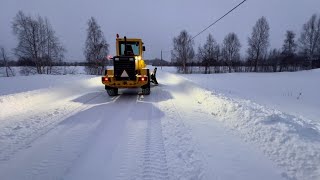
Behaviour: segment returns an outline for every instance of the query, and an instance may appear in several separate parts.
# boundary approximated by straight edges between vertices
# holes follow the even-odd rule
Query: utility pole
[[[162,55],[162,49],[161,52],[161,61],[160,59],[161,71],[162,69],[162,60],[163,62]]]

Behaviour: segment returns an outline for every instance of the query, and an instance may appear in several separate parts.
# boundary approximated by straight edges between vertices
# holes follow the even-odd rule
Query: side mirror
[[[143,51],[146,51],[145,46],[143,46]]]

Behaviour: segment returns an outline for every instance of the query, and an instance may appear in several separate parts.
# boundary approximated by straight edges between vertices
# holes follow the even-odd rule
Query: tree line
[[[20,73],[25,74],[52,74],[56,73],[56,66],[66,65],[71,64],[64,62],[64,57],[66,50],[60,41],[48,19],[40,16],[34,17],[27,15],[20,10],[13,19],[12,26],[12,30],[18,41],[17,45],[13,50],[13,54],[18,58],[18,62],[10,61],[7,52],[3,47],[0,47],[0,67],[5,68],[5,76],[12,76],[15,74],[11,66],[16,65],[23,66]],[[87,36],[85,43],[85,47],[83,52],[87,62],[77,64],[86,66],[85,70],[89,74],[101,74],[104,72],[106,61],[106,57],[108,53],[108,48],[109,46],[104,36],[102,31],[95,18],[91,17],[88,21]]]
[[[178,36],[173,38],[173,48],[171,51],[171,63],[159,60],[153,63],[163,65],[175,65],[179,73],[190,73],[194,72],[205,73],[240,72],[273,72],[305,70],[315,68],[320,68],[320,17],[315,14],[303,25],[299,38],[296,38],[296,33],[291,30],[287,31],[284,38],[282,49],[270,49],[269,34],[270,28],[267,19],[264,17],[259,18],[252,30],[250,37],[248,37],[248,48],[245,56],[241,56],[240,51],[242,46],[237,35],[232,32],[226,35],[222,43],[218,43],[210,33],[205,43],[197,48],[197,53],[194,49],[194,42],[190,34],[184,29]],[[57,72],[53,69],[58,66],[69,65],[69,63],[64,62],[64,57],[66,50],[60,41],[48,19],[40,16],[34,17],[23,12],[19,11],[13,19],[12,26],[12,30],[18,41],[17,45],[13,50],[13,54],[18,58],[18,62],[10,61],[6,50],[0,46],[0,65],[4,70],[6,76],[13,76],[15,73],[11,66],[16,65],[23,66],[20,71],[24,74],[36,73],[41,74],[52,74]],[[85,65],[86,74],[99,75],[103,74],[108,62],[107,57],[109,50],[109,46],[100,27],[95,18],[91,17],[87,22],[87,34],[83,52],[86,61],[76,65]]]
[[[240,52],[242,46],[237,35],[232,32],[226,35],[222,43],[219,45],[211,34],[208,35],[205,43],[199,46],[196,53],[194,49],[194,42],[191,35],[185,30],[181,31],[179,35],[173,38],[173,48],[171,52],[172,63],[177,67],[177,71],[181,73],[191,73],[195,72],[208,74],[213,73],[236,72],[275,72],[290,71],[307,70],[315,68],[320,68],[320,17],[315,14],[303,25],[300,36],[297,40],[296,33],[291,30],[287,30],[284,39],[282,49],[270,49],[269,31],[270,31],[269,23],[265,17],[259,18],[253,28],[251,35],[247,38],[248,48],[245,57],[241,57]]]

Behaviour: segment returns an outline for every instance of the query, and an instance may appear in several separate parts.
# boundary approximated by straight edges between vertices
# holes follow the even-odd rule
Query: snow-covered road
[[[100,77],[85,77],[81,80],[69,82],[65,80],[60,83],[55,83],[53,87],[44,87],[35,90],[0,96],[0,144],[0,175],[1,179],[109,179],[246,179],[284,179],[288,178],[297,179],[314,179],[318,177],[316,164],[317,160],[303,164],[311,171],[299,170],[301,159],[293,160],[304,156],[285,157],[281,159],[276,156],[268,156],[267,143],[262,145],[258,142],[264,141],[263,132],[245,136],[241,133],[252,133],[245,128],[256,129],[248,124],[234,123],[238,128],[228,125],[221,116],[225,113],[237,115],[230,105],[220,99],[214,99],[215,95],[184,79],[174,74],[160,71],[158,76],[160,85],[152,87],[152,94],[148,96],[139,95],[139,90],[121,90],[118,97],[109,97],[100,82]],[[315,141],[311,144],[296,145],[298,149],[305,146],[314,148],[313,157],[318,157],[319,142]],[[227,109],[221,109],[208,101],[219,100],[225,105]],[[283,150],[292,143],[289,138],[288,145],[284,142],[285,147],[273,147],[281,156]],[[277,134],[270,133],[270,138],[277,138]],[[245,109],[248,116],[252,115],[249,109]],[[229,117],[233,123],[236,117]],[[247,137],[259,136],[253,140]],[[289,153],[296,152],[294,148]],[[241,108],[241,103],[237,107]],[[240,116],[236,118],[246,118]]]

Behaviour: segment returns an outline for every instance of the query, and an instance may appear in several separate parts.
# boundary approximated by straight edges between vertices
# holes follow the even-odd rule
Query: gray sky
[[[156,1],[150,0],[1,0],[0,7],[0,45],[11,51],[12,48],[16,46],[17,42],[12,33],[11,23],[18,10],[23,10],[26,14],[46,16],[50,21],[57,35],[68,51],[65,58],[72,61],[79,61],[84,59],[83,53],[83,49],[86,36],[87,21],[92,16],[96,18],[102,29],[107,40],[110,45],[110,54],[114,55],[115,51],[115,43],[116,33],[130,37],[142,38],[146,46],[145,59],[160,57],[160,49],[164,50],[164,58],[167,59],[171,57],[169,51],[172,46],[172,38],[178,35],[181,30],[185,29],[192,35],[196,34],[233,7],[243,0],[160,0]],[[280,48],[282,44],[284,36],[286,30],[292,30],[299,35],[303,24],[315,13],[320,14],[320,0],[248,0],[245,4],[217,24],[195,39],[195,49],[197,49],[198,45],[204,43],[208,33],[211,33],[220,44],[227,33],[232,32],[238,33],[242,46],[242,54],[244,55],[247,45],[247,37],[251,34],[251,30],[258,18],[265,15],[270,25],[270,39],[272,48]]]

